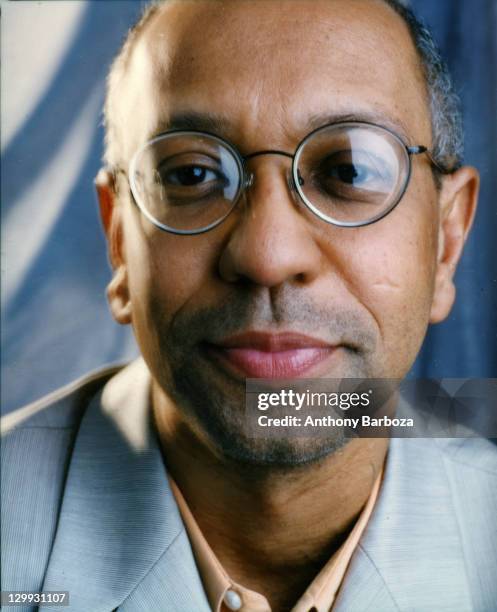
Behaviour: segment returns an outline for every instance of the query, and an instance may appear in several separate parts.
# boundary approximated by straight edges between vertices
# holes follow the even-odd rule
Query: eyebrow
[[[224,117],[215,114],[191,111],[182,113],[173,113],[167,122],[166,130],[196,130],[223,134],[229,130],[231,122]]]
[[[412,139],[408,137],[409,131],[405,125],[400,119],[392,117],[384,112],[360,109],[355,112],[320,113],[312,115],[303,122],[302,128],[298,129],[301,139],[314,130],[329,124],[348,122],[365,122],[384,127],[398,134],[406,143]],[[165,125],[162,125],[159,133],[168,130],[195,130],[207,132],[222,136],[227,136],[233,132],[233,123],[224,116],[216,114],[204,112],[189,111],[185,112],[173,113]],[[301,122],[297,121],[297,125]]]

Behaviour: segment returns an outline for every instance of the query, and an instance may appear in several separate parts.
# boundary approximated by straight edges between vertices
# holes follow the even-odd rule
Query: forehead
[[[416,54],[405,25],[392,9],[379,0],[239,0],[224,1],[185,0],[166,4],[152,20],[136,46],[127,86],[140,107],[141,121],[133,117],[136,138],[141,141],[169,127],[171,117],[192,113],[215,115],[221,119],[225,136],[249,140],[248,146],[268,146],[268,136],[273,144],[283,146],[304,136],[311,117],[342,116],[377,117],[377,122],[395,128],[407,138],[428,141],[430,133],[424,86]]]

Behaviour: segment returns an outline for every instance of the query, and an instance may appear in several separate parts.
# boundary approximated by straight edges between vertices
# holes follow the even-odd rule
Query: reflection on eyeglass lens
[[[316,189],[319,193],[319,197],[325,197],[352,202],[356,201],[380,204],[391,192],[396,182],[386,161],[369,151],[357,151],[353,149],[330,152],[325,158],[316,161],[314,167],[304,170],[299,168],[303,180],[302,187],[305,192],[311,194]]]

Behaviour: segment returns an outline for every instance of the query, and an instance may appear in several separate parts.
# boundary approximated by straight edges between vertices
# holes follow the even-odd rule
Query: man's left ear
[[[464,166],[452,174],[444,176],[439,199],[440,213],[437,260],[433,300],[430,315],[430,323],[437,323],[444,320],[448,315],[454,302],[456,290],[453,279],[466,240],[473,222],[477,204],[479,185],[479,175],[476,169],[468,166]]]

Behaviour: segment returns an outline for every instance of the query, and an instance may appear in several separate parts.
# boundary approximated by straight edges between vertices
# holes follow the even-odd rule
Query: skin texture
[[[346,535],[365,502],[386,454],[386,440],[355,440],[343,447],[335,439],[305,445],[282,439],[275,449],[245,436],[242,408],[245,400],[243,382],[205,355],[200,347],[232,333],[248,330],[306,333],[337,345],[333,355],[306,374],[310,377],[360,376],[402,378],[412,365],[429,324],[445,319],[455,298],[453,274],[473,218],[478,186],[477,172],[467,166],[445,179],[438,193],[427,157],[414,157],[409,188],[397,208],[380,222],[363,228],[342,229],[317,220],[287,189],[288,160],[283,157],[259,157],[249,162],[256,180],[234,212],[217,229],[199,236],[174,236],[152,226],[130,201],[124,177],[116,184],[104,172],[96,180],[114,274],[107,294],[116,321],[132,325],[153,379],[152,403],[166,461],[215,553],[234,579],[265,594],[276,611],[292,605]],[[245,154],[264,149],[292,151],[311,128],[327,122],[326,117],[351,115],[391,127],[410,145],[431,145],[430,123],[421,74],[406,27],[389,7],[373,0],[291,1],[283,11],[279,2],[260,0],[256,2],[182,2],[163,7],[138,39],[122,84],[121,105],[123,168],[139,145],[169,127],[170,117],[182,113],[210,113],[223,121],[216,131]]]

